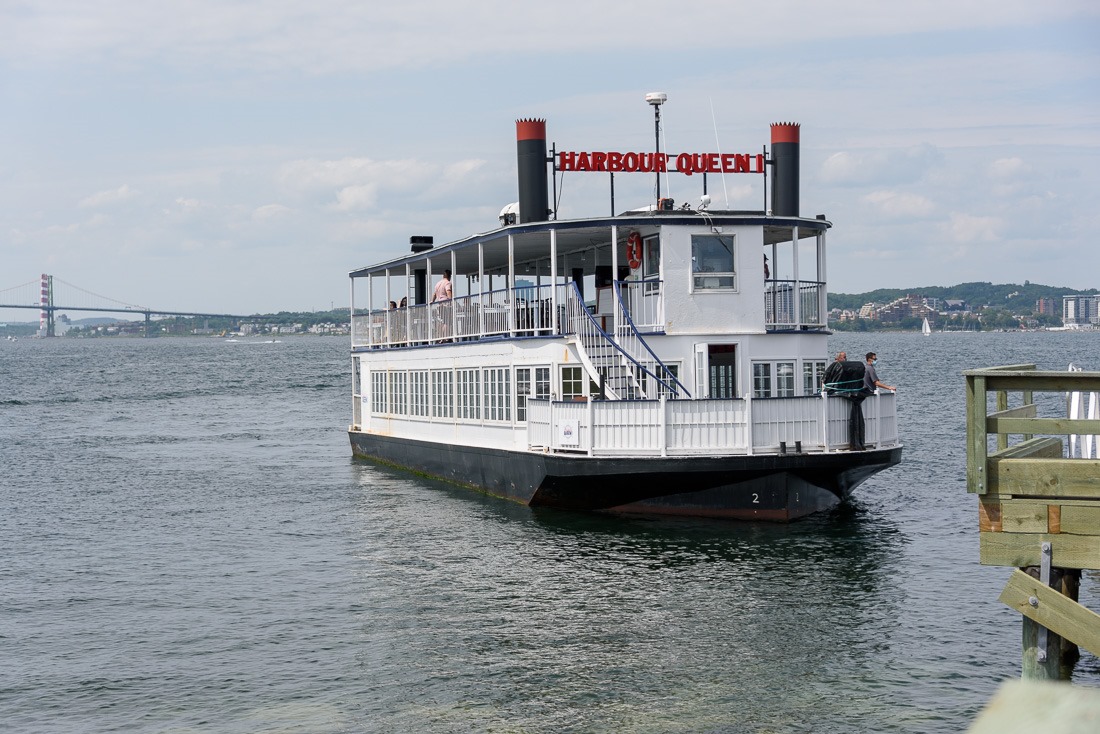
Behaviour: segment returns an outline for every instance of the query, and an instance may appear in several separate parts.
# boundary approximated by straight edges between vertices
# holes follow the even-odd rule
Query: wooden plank
[[[996,397],[996,411],[993,415],[1000,417],[1008,417],[1003,415],[1008,409],[1008,393],[1005,391],[999,391],[995,393]],[[998,434],[996,437],[996,447],[998,451],[1006,449],[1008,445],[1008,440],[1009,436],[1006,434]],[[989,431],[988,426],[988,417],[987,420],[987,432]],[[1021,416],[1024,417],[1036,417],[1034,416]]]
[[[1093,730],[1096,721],[1100,719],[1100,690],[1053,681],[1010,680],[1004,682],[967,731],[967,734],[1079,734]]]
[[[1003,533],[1048,533],[1047,506],[1044,502],[1011,500],[1001,503]]]
[[[1012,459],[990,460],[989,493],[1043,497],[1063,497],[1100,498],[1100,459]]]
[[[1061,509],[1061,532],[1080,535],[1100,535],[1100,505],[1088,507],[1073,505],[1067,505]]]
[[[1001,408],[998,404],[999,410],[989,415],[988,419],[1001,418],[1033,418],[1037,416],[1037,406],[1034,404],[1026,404],[1013,408]],[[998,398],[1005,393],[997,393]],[[998,403],[1002,402],[998,399]]]
[[[989,459],[1014,458],[1059,458],[1063,457],[1064,440],[1056,437],[1039,437],[1025,440],[989,455]]]
[[[988,417],[986,423],[986,429],[988,433],[1007,434],[1015,434],[1082,435],[1100,435],[1100,419],[1080,419],[1072,420],[1068,418],[998,418]]]
[[[1016,567],[1040,566],[1041,542],[1052,542],[1052,565],[1063,568],[1090,569],[1100,569],[1100,537],[1093,535],[1088,536],[1067,534],[1063,528],[1062,534],[1033,533],[979,532],[980,564]]]
[[[979,497],[979,530],[987,532],[1001,532],[1003,528],[1001,520],[1001,503],[999,499],[990,499],[988,495],[983,497]]]
[[[987,413],[987,398],[985,376],[967,374],[966,381],[967,401],[966,405],[967,415],[967,492],[982,494],[987,492],[985,472],[987,460],[987,436],[985,428],[985,420]]]
[[[1038,624],[1100,656],[1100,616],[1016,568],[998,599]],[[1039,600],[1036,607],[1029,602],[1032,596]]]
[[[1035,371],[1037,368],[1036,364],[1030,363],[1007,365],[984,368],[978,368],[970,370],[964,370],[962,375],[978,375],[997,374],[1003,372]]]
[[[1040,392],[1070,392],[1075,391],[1090,392],[1100,390],[1100,372],[1084,372],[1037,371],[1002,374],[983,374],[988,390],[1030,390]]]

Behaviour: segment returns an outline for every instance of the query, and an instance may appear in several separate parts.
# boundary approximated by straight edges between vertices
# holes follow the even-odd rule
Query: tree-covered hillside
[[[923,297],[950,300],[964,300],[973,309],[984,307],[1001,308],[1021,313],[1031,313],[1039,298],[1052,298],[1056,300],[1060,311],[1062,297],[1066,295],[1093,295],[1098,293],[1097,289],[1078,290],[1065,287],[1040,285],[1026,281],[1022,284],[994,284],[987,282],[964,283],[953,286],[929,286],[904,289],[881,289],[870,292],[855,294],[829,293],[827,307],[856,310],[868,302],[884,304],[911,294],[916,294]]]

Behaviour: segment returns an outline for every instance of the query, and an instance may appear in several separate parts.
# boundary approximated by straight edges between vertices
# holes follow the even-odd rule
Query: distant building
[[[1040,315],[1057,315],[1057,311],[1058,305],[1056,299],[1049,297],[1038,298],[1035,307],[1035,312]]]
[[[1068,295],[1063,297],[1063,325],[1068,328],[1091,328],[1100,325],[1100,296],[1090,295]]]

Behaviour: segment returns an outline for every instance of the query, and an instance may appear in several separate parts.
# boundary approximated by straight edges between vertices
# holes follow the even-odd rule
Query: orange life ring
[[[630,268],[636,270],[641,266],[643,250],[642,243],[642,238],[638,232],[631,232],[627,239],[627,257]]]

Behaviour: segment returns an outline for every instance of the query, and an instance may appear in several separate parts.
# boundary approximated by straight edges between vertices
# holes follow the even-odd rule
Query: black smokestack
[[[546,221],[549,212],[546,161],[547,154],[546,143],[545,119],[522,119],[516,121],[517,135],[517,150],[520,223]]]
[[[799,123],[772,123],[771,131],[773,175],[772,182],[772,213],[776,216],[799,216],[799,149],[800,127]]]

